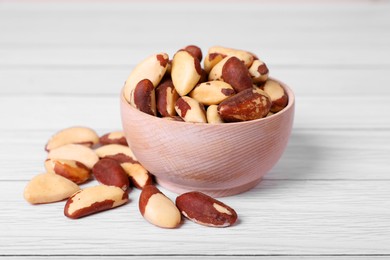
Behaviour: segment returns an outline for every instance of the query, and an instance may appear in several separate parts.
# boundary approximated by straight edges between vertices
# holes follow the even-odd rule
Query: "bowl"
[[[218,124],[194,123],[175,121],[152,116],[142,112],[132,106],[125,100],[122,89],[120,100],[121,118],[124,133],[130,147],[139,161],[150,173],[154,175],[158,184],[167,189],[179,194],[189,191],[199,191],[214,197],[230,196],[249,190],[258,184],[264,175],[271,170],[281,157],[287,145],[291,133],[294,116],[295,99],[292,90],[285,84],[278,81],[284,88],[288,95],[289,100],[287,106],[276,114],[259,119],[250,121]]]

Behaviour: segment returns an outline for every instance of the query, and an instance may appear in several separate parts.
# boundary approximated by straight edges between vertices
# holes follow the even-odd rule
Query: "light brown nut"
[[[266,116],[270,110],[271,105],[271,101],[269,96],[262,90],[258,88],[253,88],[244,90],[220,103],[218,107],[218,111],[220,115],[224,122],[232,122],[247,121],[261,118]]]
[[[153,177],[140,163],[128,162],[124,162],[120,164],[126,173],[130,178],[134,186],[139,189],[143,189],[146,185],[150,185],[153,184]]]
[[[204,69],[207,74],[211,72],[211,71],[214,67],[217,64],[223,59],[228,56],[220,53],[208,53],[204,60]]]
[[[268,79],[265,83],[261,88],[262,89],[270,96],[272,104],[270,111],[274,113],[276,113],[283,109],[283,108],[287,106],[288,102],[288,96],[284,89],[277,81]]]
[[[94,150],[94,151],[99,158],[101,158],[112,155],[121,154],[127,155],[129,157],[136,161],[137,159],[131,149],[127,146],[116,144],[109,144],[100,147]]]
[[[191,54],[186,51],[182,50],[177,52],[174,56],[172,62],[172,66],[171,77],[176,90],[181,97],[189,93],[198,82],[200,80],[202,72],[200,64],[198,59],[193,57]]]
[[[233,225],[237,220],[238,216],[234,209],[233,209],[220,201],[200,192],[194,192],[196,191],[182,194],[176,198],[176,205],[184,216],[196,223],[206,226],[213,227],[225,227]]]
[[[173,84],[172,80],[168,78],[168,79],[163,80],[160,84],[156,89],[156,100],[157,110],[161,116],[166,117],[170,116],[174,116],[176,115],[175,106],[176,101],[179,97],[179,96]]]
[[[80,162],[73,160],[51,159],[47,159],[45,162],[45,167],[47,172],[50,173],[61,175],[61,176],[66,178],[77,184],[81,184],[87,181],[91,176],[91,170],[83,164]]]
[[[71,127],[62,130],[54,134],[49,140],[45,147],[46,152],[51,150],[67,144],[82,144],[90,147],[91,146],[99,142],[99,138],[97,134],[93,129],[86,127]]]
[[[211,124],[213,124],[224,123],[218,112],[218,105],[212,105],[208,106],[206,113],[207,118],[207,122]]]
[[[122,145],[127,146],[128,144],[123,131],[116,131],[108,133],[100,137],[99,142],[99,143],[103,145],[112,144],[118,144]]]
[[[253,83],[249,72],[248,69],[238,58],[234,57],[229,57],[231,58],[228,58],[223,66],[222,71],[222,80],[230,84],[234,89],[237,93],[243,91],[243,90],[252,88]]]
[[[178,99],[175,105],[175,109],[177,113],[183,120],[187,122],[200,123],[205,123],[207,122],[205,110],[204,106],[193,98],[187,96],[183,96]]]
[[[142,191],[139,198],[139,208],[140,212],[145,219],[149,222],[159,227],[166,228],[175,228],[180,224],[181,220],[181,216],[180,212],[173,202],[160,191],[159,189],[152,185],[146,185]]]
[[[134,98],[134,104],[136,108],[143,112],[151,115],[156,116],[156,102],[155,91],[153,83],[148,79],[144,79],[142,80],[136,84],[133,94]]]
[[[240,60],[245,64],[245,66],[249,68],[252,63],[254,59],[254,57],[252,53],[246,51],[218,46],[214,46],[210,48],[209,48],[207,56],[205,58],[204,67],[207,72],[209,72],[212,68],[214,66],[223,58],[230,56],[232,56],[236,57]]]
[[[64,215],[70,218],[75,219],[79,218],[99,212],[117,207],[124,204],[128,201],[128,193],[124,191],[120,188],[115,186],[99,185],[97,186],[89,187],[79,191],[74,194],[68,199],[64,208]]]
[[[222,81],[222,71],[223,67],[227,61],[227,60],[231,58],[232,57],[228,56],[219,61],[211,70],[208,75],[208,80],[211,81]]]
[[[25,200],[32,204],[36,204],[49,203],[60,201],[66,199],[76,192],[80,189],[78,185],[71,181],[59,175],[50,173],[45,173],[34,176],[26,186],[24,190],[24,196]]]
[[[227,98],[235,94],[236,93],[232,86],[226,82],[220,81],[208,81],[210,82],[205,82],[198,85],[189,93],[189,96],[201,103],[205,105],[214,105],[218,104]]]
[[[109,155],[103,158],[107,158],[115,160],[119,163],[125,172],[131,180],[135,187],[139,189],[143,189],[144,186],[148,185],[153,184],[153,176],[137,161],[126,155],[122,153],[114,155]]]
[[[184,50],[188,52],[194,57],[198,59],[200,61],[201,61],[203,57],[201,49],[199,47],[195,45],[189,45],[185,47]]]
[[[159,54],[154,54],[148,57],[137,65],[131,73],[125,83],[124,90],[124,96],[127,101],[135,107],[134,101],[134,97],[133,93],[136,86],[141,80],[146,79],[150,80],[153,84],[155,88],[158,85],[165,73],[167,69],[169,58],[166,53],[157,53]]]
[[[92,149],[82,145],[76,144],[68,144],[51,150],[48,154],[48,159],[54,159],[73,160],[78,161],[85,165],[87,167],[91,169],[94,165],[99,159],[98,157]]]
[[[99,183],[111,186],[115,186],[120,188],[125,191],[129,188],[129,179],[123,168],[121,166],[116,160],[107,158],[103,158],[96,163],[92,169],[93,174]]]
[[[251,76],[253,83],[258,83],[265,82],[268,78],[269,71],[268,68],[264,62],[260,60],[256,59],[257,60],[254,60],[250,68],[249,67],[249,72]]]

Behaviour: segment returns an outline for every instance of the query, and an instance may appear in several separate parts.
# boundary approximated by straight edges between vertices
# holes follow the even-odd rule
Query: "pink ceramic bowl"
[[[285,84],[281,83],[288,94],[289,100],[288,105],[281,111],[271,116],[253,121],[220,124],[192,123],[168,120],[152,116],[139,111],[130,105],[125,99],[122,91],[120,99],[122,123],[125,135],[130,147],[141,164],[155,176],[158,183],[162,186],[179,194],[188,191],[200,191],[215,197],[229,196],[249,190],[259,183],[262,178],[279,160],[287,145],[292,128],[294,115],[294,94]]]

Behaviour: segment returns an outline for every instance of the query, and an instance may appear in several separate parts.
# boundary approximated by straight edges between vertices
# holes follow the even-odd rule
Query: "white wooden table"
[[[0,256],[15,259],[62,258],[89,259],[105,258],[180,259],[200,259],[212,257],[219,259],[256,258],[273,259],[369,259],[390,257],[390,3],[386,1],[373,1],[318,3],[277,4],[249,1],[223,3],[211,0],[198,2],[114,1],[82,2],[50,1],[0,1]],[[206,228],[187,221],[177,230],[160,229],[146,222],[138,212],[138,189],[130,193],[131,202],[123,207],[77,220],[70,220],[63,215],[63,203],[33,206],[23,200],[23,188],[32,177],[44,171],[43,161],[47,158],[43,147],[50,136],[60,129],[75,125],[85,125],[93,128],[100,134],[121,128],[119,112],[119,91],[134,65],[149,54],[161,51],[171,54],[189,44],[195,44],[204,49],[217,44],[249,50],[259,55],[268,65],[271,75],[289,84],[296,93],[296,114],[293,131],[288,147],[280,161],[257,187],[245,194],[220,199],[237,210],[239,217],[238,225],[224,229]],[[174,199],[176,195],[162,188],[167,196]]]

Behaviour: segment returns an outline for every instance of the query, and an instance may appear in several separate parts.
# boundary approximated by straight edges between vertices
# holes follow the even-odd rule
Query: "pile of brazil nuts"
[[[45,149],[48,153],[44,165],[47,172],[34,176],[26,186],[24,192],[24,199],[32,204],[40,204],[58,202],[66,200],[64,207],[64,215],[72,219],[76,219],[123,205],[129,203],[129,194],[133,187],[142,190],[138,202],[139,211],[145,219],[156,226],[164,228],[175,228],[180,226],[183,221],[182,216],[204,226],[219,227],[225,227],[233,225],[237,219],[237,213],[230,207],[218,200],[202,193],[194,191],[181,194],[177,196],[174,202],[161,192],[154,183],[154,177],[140,164],[127,144],[123,131],[111,132],[99,137],[93,129],[86,127],[70,127],[55,133],[46,144]],[[86,183],[90,184],[95,180],[99,183],[93,186],[81,187]]]
[[[224,123],[254,120],[268,116],[278,112],[288,104],[288,97],[284,89],[279,82],[268,78],[269,71],[265,63],[251,52],[218,46],[210,47],[203,62],[203,69],[201,65],[203,55],[201,49],[193,44],[177,51],[170,61],[168,54],[163,52],[151,55],[137,65],[126,80],[124,88],[124,97],[131,105],[141,111],[151,115],[174,120],[197,123]]]

